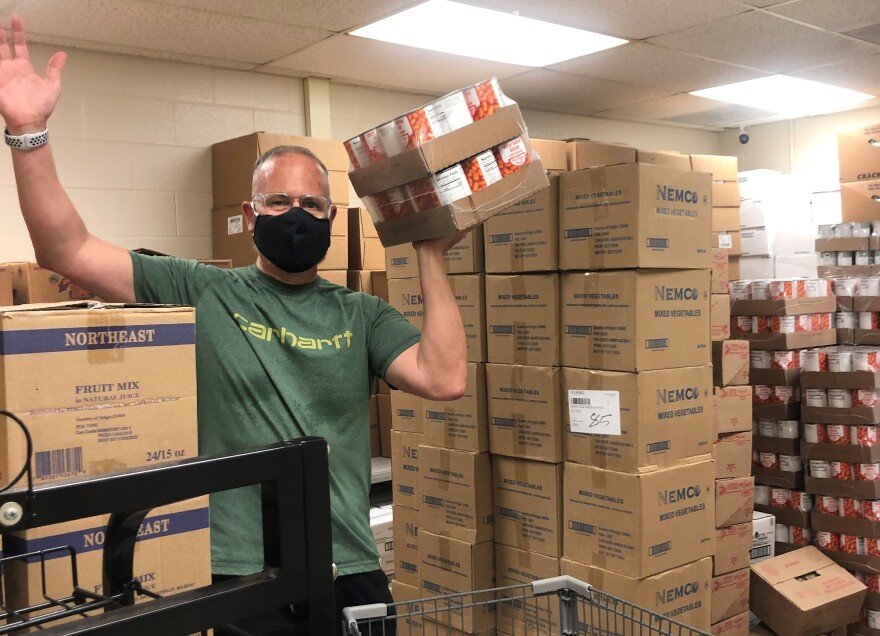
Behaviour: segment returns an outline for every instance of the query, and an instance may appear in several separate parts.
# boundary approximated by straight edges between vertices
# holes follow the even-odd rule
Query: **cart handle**
[[[554,593],[558,592],[563,589],[567,589],[575,592],[582,597],[590,597],[592,593],[592,586],[579,580],[567,575],[563,575],[536,581],[532,584],[533,594],[540,595]]]
[[[358,621],[371,619],[384,618],[388,616],[388,606],[384,603],[376,603],[358,606],[348,607],[343,609],[343,616],[345,620],[345,624],[350,627],[354,627]]]

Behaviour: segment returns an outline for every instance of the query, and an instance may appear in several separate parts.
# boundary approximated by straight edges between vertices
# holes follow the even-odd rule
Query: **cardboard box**
[[[729,339],[731,334],[730,329],[730,294],[712,294],[710,298],[710,337],[712,341],[723,341]]]
[[[709,270],[630,270],[611,272],[566,273],[561,276],[561,361],[563,366],[624,371],[638,371],[710,364],[709,327]]]
[[[324,270],[319,272],[319,276],[331,283],[344,287],[348,287],[349,277],[347,270]]]
[[[349,256],[348,269],[355,270],[385,270],[385,251],[379,239],[371,218],[366,210],[362,208],[349,208],[348,213],[348,236]]]
[[[449,276],[449,282],[459,307],[464,326],[467,345],[468,362],[482,362],[486,360],[486,348],[487,344],[485,319],[486,313],[483,308],[484,296],[484,280],[482,274],[471,274]],[[421,330],[424,309],[420,278],[403,279],[393,278],[388,281],[390,304],[397,309],[417,327]]]
[[[424,529],[428,525],[424,523],[419,533],[419,550],[420,592],[423,597],[444,596],[494,588],[494,543],[490,540],[474,544],[435,534]],[[495,605],[477,603],[473,606],[461,603],[461,597],[453,597],[430,604],[430,617],[441,625],[452,625],[463,628],[467,633],[479,633],[495,626]],[[432,633],[433,623],[425,632]],[[474,599],[484,602],[488,597]]]
[[[75,284],[68,278],[44,268],[34,263],[7,263],[10,281],[0,284],[0,294],[6,289],[7,294],[11,291],[12,302],[5,302],[1,305],[16,305],[38,303],[51,303],[87,300],[97,300],[96,296],[91,292]]]
[[[770,244],[768,234],[766,228],[753,228],[740,231],[741,247],[741,254],[744,256],[763,256],[771,254]]]
[[[691,169],[696,172],[703,172],[711,174],[713,181],[738,182],[738,157],[734,156],[710,155],[690,155]]]
[[[750,554],[750,564],[754,564],[775,556],[775,519],[774,515],[764,512],[754,511],[752,518],[752,535],[753,539]]]
[[[543,165],[547,171],[564,171],[568,169],[567,162],[567,146],[566,142],[562,140],[531,138],[532,146],[534,150],[541,158]]]
[[[643,578],[710,555],[714,545],[714,468],[712,460],[639,474],[622,473],[571,463],[564,464],[563,543],[566,558],[636,578]]]
[[[562,500],[562,464],[553,464],[528,460],[496,456],[493,461],[495,529],[495,542],[554,558],[561,557],[562,547],[561,516]]]
[[[741,231],[731,231],[728,230],[720,232],[712,231],[711,245],[712,249],[725,249],[729,257],[737,256],[741,256],[743,252]]]
[[[195,345],[194,309],[190,307],[138,305],[91,306],[84,302],[37,307],[21,306],[0,310],[0,334],[5,345],[0,360],[0,407],[25,419],[33,442],[33,472],[34,486],[65,478],[93,476],[158,461],[197,456]],[[5,484],[21,470],[26,458],[26,439],[16,427],[0,426],[0,483]]]
[[[877,144],[877,140],[880,139],[880,125],[875,124],[838,132],[837,136],[839,171],[840,182],[853,182],[880,179],[880,148]]]
[[[735,433],[730,433],[719,435],[717,440],[713,446],[713,455],[715,459],[716,473],[716,479],[724,479],[738,477],[747,477],[751,474],[752,454],[752,431],[743,431]]]
[[[338,205],[348,205],[348,179],[346,173],[349,166],[349,160],[341,141],[309,137],[303,137],[263,132],[256,132],[251,134],[217,143],[212,145],[212,161],[213,207],[240,206],[243,201],[249,200],[252,194],[252,179],[254,162],[263,154],[276,146],[289,145],[306,147],[318,156],[331,174],[331,199]],[[340,184],[334,189],[335,181]]]
[[[424,402],[423,398],[399,390],[391,391],[390,397],[391,413],[391,422],[393,430],[419,433],[424,433]]]
[[[728,294],[730,290],[730,277],[729,256],[726,250],[719,248],[712,248],[712,265],[710,283],[710,289],[711,293],[715,293]]]
[[[725,433],[732,433],[742,431],[750,431],[752,426],[752,386],[729,386],[727,387],[715,387],[714,394],[714,419],[716,436]]]
[[[420,479],[421,465],[419,448],[423,439],[423,435],[419,433],[391,431],[391,455],[393,492],[392,501],[395,506],[402,506],[417,510],[421,510],[421,488]]]
[[[749,621],[750,613],[746,611],[712,625],[709,632],[714,636],[747,636],[751,633]]]
[[[390,395],[386,394],[376,394],[376,398],[381,450],[381,456],[391,458],[392,447],[391,440],[392,420],[391,399]]]
[[[673,168],[679,170],[690,171],[690,157],[676,152],[650,151],[642,150],[637,150],[637,163],[663,166]]]
[[[380,567],[386,575],[393,577],[395,573],[395,565],[393,535],[393,513],[391,505],[370,507],[370,526],[379,556]]]
[[[736,207],[712,207],[712,221],[711,228],[713,232],[736,232],[740,230],[740,210],[738,206]]]
[[[486,275],[486,326],[487,354],[490,362],[508,364],[551,366],[559,364],[559,275],[555,273],[542,274]]]
[[[752,547],[752,520],[716,530],[715,550],[713,560],[713,575],[717,576],[747,567],[750,559],[750,551]]]
[[[567,143],[568,170],[577,170],[601,166],[631,163],[636,163],[636,149],[628,145],[615,143],[596,141],[585,139],[570,139]]]
[[[602,592],[629,602],[663,617],[663,621],[653,616],[645,614],[636,619],[646,621],[641,630],[634,628],[632,634],[663,633],[671,628],[665,619],[671,619],[699,630],[705,630],[709,628],[710,609],[711,559],[706,558],[650,576],[639,579],[630,577],[611,571],[575,562],[565,558],[560,561],[562,573],[586,582]],[[604,623],[604,619],[594,616],[594,621]],[[622,625],[618,629],[626,632]]]
[[[557,463],[563,461],[563,442],[561,376],[560,367],[546,367],[493,364],[486,365],[489,430],[489,449],[492,454]]]
[[[751,565],[751,610],[774,631],[781,636],[815,636],[856,621],[867,592],[866,586],[814,547],[809,546]]]
[[[720,387],[734,385],[745,385],[749,383],[749,375],[750,349],[748,340],[724,340],[712,343],[713,385]]]
[[[711,605],[711,620],[713,624],[749,610],[749,567],[741,569],[712,578]]]
[[[558,559],[496,543],[495,548],[495,586],[502,588],[518,586],[536,581],[560,576],[560,563]],[[498,632],[503,634],[552,633],[559,633],[559,603],[554,602],[548,603],[541,601],[534,603],[523,603],[516,597],[519,591],[513,590],[501,593],[502,598],[516,599],[511,602],[499,604],[497,608],[497,622]]]
[[[841,184],[840,194],[841,198],[842,222],[859,222],[880,220],[880,179]]]
[[[711,188],[712,196],[712,205],[715,207],[736,207],[740,205],[739,183],[735,180],[729,181],[723,181],[713,180]]]
[[[560,180],[560,270],[584,270],[634,268],[710,268],[711,204],[709,200],[710,184],[708,175],[658,166],[641,164],[628,164],[564,173]]]
[[[715,528],[722,528],[749,521],[752,517],[754,502],[754,477],[748,476],[726,479],[717,479],[715,485],[715,509],[716,513],[715,520]]]
[[[752,198],[740,200],[740,229],[759,227],[766,227],[767,223],[767,219],[773,219],[773,215],[774,201],[761,198]]]
[[[518,202],[511,207],[499,212],[485,222],[484,231],[485,270],[491,273],[513,273],[557,270],[559,262],[559,205],[558,201],[559,176],[549,176],[549,186]]]
[[[205,496],[160,507],[150,511],[138,530],[134,551],[134,576],[150,592],[166,596],[211,584],[211,573],[208,498]],[[76,552],[77,584],[79,588],[97,594],[103,593],[103,550],[109,514],[34,529],[4,536],[5,558],[63,546],[71,546]],[[73,593],[72,563],[68,553],[59,551],[48,555],[45,561],[45,578],[39,556],[4,563],[5,606],[11,609],[30,607],[45,602],[45,595],[54,598],[67,598]],[[28,614],[30,618],[55,610],[49,609]],[[137,597],[142,601],[148,601],[147,597]]]
[[[424,400],[423,405],[425,414],[424,435],[424,443],[445,448],[477,452],[489,452],[489,439],[486,392],[486,371],[484,363],[467,363],[467,382],[464,395],[459,399],[445,402]]]
[[[240,204],[219,208],[212,210],[212,245],[214,259],[230,259],[234,267],[246,267],[255,263],[258,253],[253,241],[253,236],[247,224]],[[347,270],[349,261],[348,242],[348,208],[338,208],[336,217],[331,224],[331,244],[325,257],[318,265],[318,270]]]
[[[562,371],[562,392],[568,406],[563,415],[564,419],[566,461],[618,471],[637,472],[675,465],[699,456],[710,459],[714,437],[712,414],[712,388],[711,367],[705,366],[631,373],[590,370],[564,367]],[[619,418],[619,430],[601,434],[592,415],[604,410]],[[584,399],[599,405],[592,409],[581,408]],[[614,403],[606,406],[603,402],[611,396]]]
[[[0,307],[13,305],[13,297],[12,278],[13,266],[5,264],[0,264]]]
[[[394,572],[394,580],[413,586],[420,586],[418,549],[419,543],[418,538],[420,521],[418,511],[404,506],[394,505],[393,510]]]
[[[533,153],[518,106],[513,104],[501,108],[491,116],[423,143],[415,148],[393,156],[373,165],[354,170],[349,175],[355,191],[370,208],[369,196],[434,175],[442,170],[515,138],[521,139],[528,153]],[[376,228],[385,246],[440,236],[447,236],[481,223],[495,213],[512,205],[524,197],[547,186],[548,182],[542,161],[533,155],[530,162],[502,179],[468,196],[439,207],[377,222]]]
[[[818,262],[818,258],[816,254],[801,254],[792,256],[775,255],[775,269],[776,275],[780,278],[792,278],[811,277],[817,275]]]
[[[478,273],[484,271],[483,226],[480,226],[467,233],[461,241],[448,250],[444,257],[444,263],[449,274]],[[387,275],[389,279],[406,278],[415,278],[419,277],[419,272],[415,249],[410,242],[385,248]]]
[[[740,185],[741,199],[745,200],[758,198],[763,193],[777,189],[782,179],[782,174],[778,171],[767,169],[754,169],[756,170],[742,171],[738,173],[738,181]]]
[[[742,257],[736,256],[730,256],[728,264],[729,280],[739,280],[743,278],[742,273],[742,269],[740,261]],[[772,258],[771,261],[772,266]]]
[[[476,453],[446,449],[423,444],[419,447],[420,469],[419,487],[421,495],[420,511],[421,527],[426,528],[437,534],[472,543],[494,540],[492,476],[491,460],[488,453]]]

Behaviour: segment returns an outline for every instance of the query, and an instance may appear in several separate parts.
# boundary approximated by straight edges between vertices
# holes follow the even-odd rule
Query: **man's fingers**
[[[0,24],[0,61],[7,60],[12,58],[11,50],[8,43],[5,28],[1,22]]]
[[[60,83],[61,75],[68,57],[65,52],[56,52],[49,61],[46,74],[46,79],[50,82],[54,84]]]
[[[29,55],[23,21],[19,15],[13,14],[11,19],[13,44],[16,58],[29,59]]]

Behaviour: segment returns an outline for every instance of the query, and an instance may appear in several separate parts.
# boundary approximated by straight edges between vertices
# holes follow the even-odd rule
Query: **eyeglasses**
[[[299,206],[314,216],[322,219],[329,218],[330,202],[326,197],[319,195],[304,195],[296,197],[290,195],[286,193],[259,193],[253,197],[253,202],[261,201],[263,206],[269,210],[279,213],[285,212],[294,207],[294,203],[298,202]]]

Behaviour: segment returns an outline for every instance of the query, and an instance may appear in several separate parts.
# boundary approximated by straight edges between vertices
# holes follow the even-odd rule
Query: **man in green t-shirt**
[[[254,170],[252,198],[241,205],[256,246],[256,264],[228,271],[176,258],[143,256],[104,241],[90,233],[58,180],[45,127],[61,93],[60,78],[67,56],[58,52],[51,58],[45,79],[38,76],[30,64],[22,20],[12,17],[12,46],[0,39],[0,114],[5,119],[22,211],[39,263],[111,301],[190,304],[196,307],[199,435],[202,455],[229,452],[305,435],[325,436],[331,447],[330,480],[333,557],[340,573],[336,581],[336,607],[391,601],[369,526],[370,447],[369,436],[369,401],[373,379],[380,376],[396,388],[433,400],[453,400],[463,395],[466,381],[466,343],[460,314],[445,272],[443,256],[460,235],[416,243],[424,306],[422,334],[383,300],[334,285],[317,276],[317,266],[330,245],[330,226],[337,210],[329,201],[328,173],[322,162],[304,147],[278,147],[259,158]],[[255,573],[263,566],[259,492],[253,488],[211,495],[212,569],[216,578]],[[240,627],[254,634],[291,633],[293,621],[288,609],[242,622]]]

